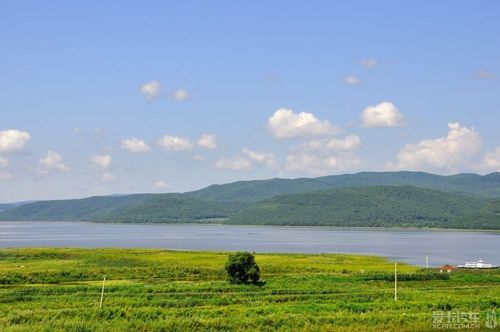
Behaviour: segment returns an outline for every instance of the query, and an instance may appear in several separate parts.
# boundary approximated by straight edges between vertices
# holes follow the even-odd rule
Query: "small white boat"
[[[486,269],[493,268],[492,264],[488,264],[486,263],[481,259],[480,259],[476,262],[467,262],[463,265],[459,265],[456,267],[461,268],[465,268],[482,269]]]

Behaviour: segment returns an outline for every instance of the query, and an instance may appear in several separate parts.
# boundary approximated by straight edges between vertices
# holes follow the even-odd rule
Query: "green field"
[[[227,253],[164,251],[166,250],[86,249],[2,249],[0,253],[0,331],[191,331],[202,330],[225,331],[242,330],[265,331],[275,330],[324,331],[371,331],[388,330],[401,331],[432,330],[433,311],[479,312],[483,327],[487,311],[500,306],[500,270],[480,271],[455,271],[443,274],[436,271],[425,271],[413,266],[398,263],[399,281],[398,302],[393,301],[393,263],[379,257],[335,254],[304,255],[300,254],[256,254],[256,260],[261,269],[263,285],[233,285],[227,282],[224,270]],[[103,275],[107,278],[102,310],[98,309]]]

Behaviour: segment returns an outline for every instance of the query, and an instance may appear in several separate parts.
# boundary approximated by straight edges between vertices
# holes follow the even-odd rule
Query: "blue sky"
[[[101,1],[1,1],[0,6],[0,201],[63,198],[120,193],[186,191],[217,183],[263,178],[313,176],[363,171],[420,170],[443,174],[463,172],[487,173],[500,170],[500,81],[500,2],[493,1],[312,1],[205,1],[149,1],[145,2]]]

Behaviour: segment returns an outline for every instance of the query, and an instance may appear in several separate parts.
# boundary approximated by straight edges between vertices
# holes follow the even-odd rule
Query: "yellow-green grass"
[[[228,253],[216,252],[190,252],[136,249],[0,249],[0,331],[186,331],[201,330],[226,331],[243,330],[266,331],[278,330],[321,331],[377,331],[381,330],[410,331],[432,329],[432,313],[437,310],[452,311],[480,312],[483,324],[486,311],[500,306],[500,274],[499,270],[483,271],[455,271],[442,278],[438,272],[421,271],[418,267],[398,263],[400,276],[398,302],[394,301],[393,263],[379,257],[337,254],[255,254],[262,273],[263,285],[232,285],[226,281],[224,266]],[[103,275],[107,278],[102,310],[99,308]],[[424,280],[414,277],[420,275],[430,276]]]

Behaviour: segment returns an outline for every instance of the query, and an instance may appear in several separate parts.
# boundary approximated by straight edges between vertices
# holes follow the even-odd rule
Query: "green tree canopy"
[[[247,282],[257,283],[260,278],[260,270],[257,264],[256,264],[254,255],[248,252],[237,252],[237,253],[229,255],[225,268],[228,274],[229,280],[233,283],[249,283]]]

